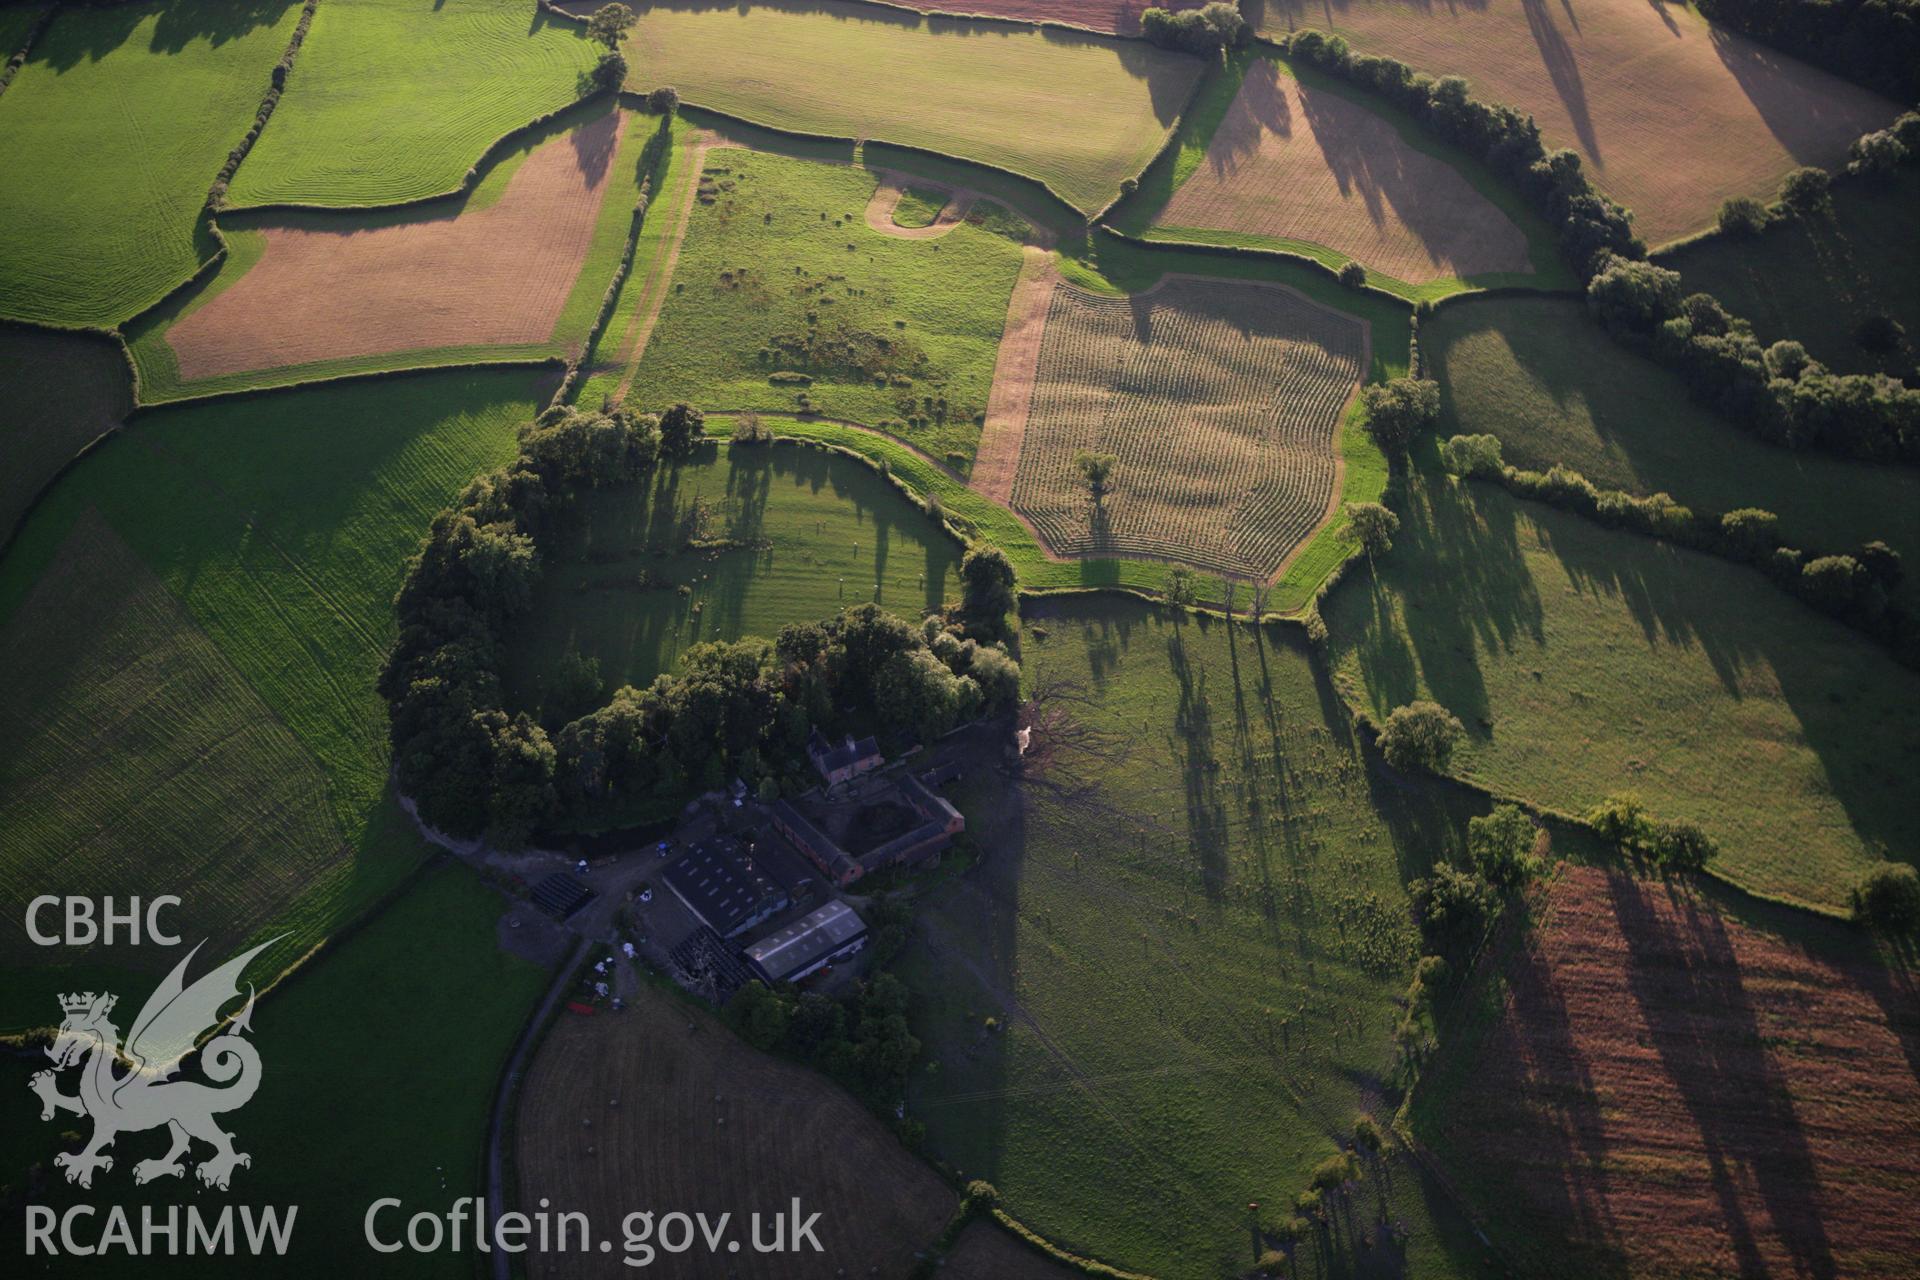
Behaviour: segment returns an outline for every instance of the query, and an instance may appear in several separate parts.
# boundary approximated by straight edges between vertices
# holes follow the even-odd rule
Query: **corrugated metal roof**
[[[835,900],[748,946],[744,952],[764,973],[777,981],[856,940],[866,932],[866,925],[846,903]]]

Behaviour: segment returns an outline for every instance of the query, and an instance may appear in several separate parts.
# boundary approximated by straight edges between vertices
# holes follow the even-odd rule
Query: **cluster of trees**
[[[1362,387],[1360,395],[1367,431],[1392,463],[1404,458],[1416,435],[1432,428],[1439,418],[1441,403],[1439,385],[1431,380],[1403,377]]]
[[[1811,358],[1798,342],[1782,341],[1763,348],[1746,321],[1730,316],[1715,298],[1702,292],[1683,296],[1680,274],[1643,261],[1609,256],[1587,285],[1590,312],[1615,339],[1676,369],[1684,377],[1693,398],[1773,443],[1796,449],[1821,449],[1856,458],[1920,462],[1920,391],[1885,375],[1838,375]]]
[[[1655,820],[1634,793],[1623,792],[1610,795],[1586,813],[1586,821],[1600,837],[1625,855],[1674,872],[1698,872],[1718,854],[1717,844],[1696,825],[1688,822]]]
[[[1632,232],[1629,212],[1591,187],[1577,153],[1564,149],[1548,152],[1532,117],[1505,106],[1487,104],[1472,97],[1466,79],[1457,76],[1431,77],[1391,58],[1355,54],[1344,38],[1307,28],[1294,34],[1286,46],[1293,56],[1383,96],[1411,114],[1442,139],[1484,159],[1491,169],[1514,182],[1558,231],[1562,255],[1583,278],[1591,273],[1602,255],[1610,253],[1644,258],[1645,246]]]
[[[1141,15],[1142,34],[1147,41],[1160,47],[1202,54],[1243,45],[1251,38],[1251,31],[1236,4],[1215,0],[1199,8],[1175,12],[1159,7],[1148,7]]]
[[[1910,864],[1887,863],[1870,872],[1852,892],[1852,911],[1855,922],[1891,939],[1908,940],[1920,937],[1920,876]]]
[[[1920,0],[1700,0],[1699,9],[1705,17],[1901,101],[1920,99]]]
[[[821,994],[749,983],[726,1006],[725,1017],[739,1035],[763,1051],[783,1053],[824,1071],[876,1109],[890,1108],[902,1097],[907,1076],[922,1047],[908,1026],[909,989],[893,974],[881,972],[864,983],[856,993],[839,1000]]]
[[[1454,436],[1441,447],[1442,464],[1454,475],[1494,479],[1519,496],[1576,512],[1610,527],[1629,529],[1760,569],[1778,585],[1806,603],[1877,638],[1907,665],[1920,666],[1920,623],[1890,597],[1905,573],[1901,554],[1880,540],[1867,543],[1850,553],[1814,555],[1783,543],[1776,514],[1760,508],[1739,508],[1717,516],[1695,511],[1663,492],[1641,497],[1619,490],[1601,490],[1575,469],[1558,464],[1544,473],[1505,466],[1496,436]]]
[[[455,506],[437,515],[396,599],[399,633],[379,681],[388,704],[396,779],[425,822],[452,835],[512,846],[557,816],[577,823],[611,819],[638,802],[721,785],[732,776],[770,783],[783,768],[799,766],[810,729],[874,726],[936,736],[971,716],[1009,708],[1018,697],[1019,668],[999,640],[1014,594],[1013,568],[996,548],[976,549],[962,563],[965,592],[958,621],[930,618],[918,628],[869,604],[817,623],[788,625],[774,641],[711,642],[689,648],[678,671],[641,690],[623,686],[608,702],[549,734],[547,727],[504,706],[500,678],[501,636],[530,608],[541,565],[536,537],[581,490],[634,480],[661,458],[685,458],[701,441],[701,414],[682,403],[658,416],[552,407],[522,431],[515,462],[471,481]],[[977,635],[968,631],[968,618],[985,619]]]
[[[1450,761],[1452,751],[1466,730],[1457,717],[1436,703],[1424,699],[1393,709],[1377,733],[1377,744],[1388,763],[1401,770],[1420,769],[1435,773],[1443,773]]]
[[[590,39],[605,47],[589,76],[592,86],[599,91],[617,92],[625,82],[628,70],[628,62],[618,49],[627,32],[637,20],[637,15],[627,4],[615,2],[602,5],[588,19],[586,31]]]

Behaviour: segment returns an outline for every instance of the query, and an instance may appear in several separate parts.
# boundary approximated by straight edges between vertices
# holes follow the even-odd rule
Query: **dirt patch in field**
[[[1064,24],[1109,34],[1136,35],[1141,31],[1140,16],[1151,5],[1149,0],[943,0],[892,0],[904,7],[955,16],[979,16]],[[1160,0],[1158,7],[1175,10],[1201,7],[1207,0]]]
[[[641,987],[625,1014],[562,1015],[542,1046],[522,1086],[516,1133],[520,1207],[550,1198],[553,1211],[583,1210],[595,1224],[616,1224],[634,1208],[733,1215],[735,1238],[746,1239],[748,1215],[785,1213],[796,1196],[807,1214],[817,1212],[821,1253],[757,1254],[747,1248],[719,1259],[696,1252],[657,1258],[646,1274],[807,1280],[811,1277],[904,1275],[953,1213],[955,1194],[854,1100],[819,1073],[758,1053],[708,1015],[652,987]],[[610,1254],[528,1254],[533,1277],[633,1275],[617,1250]]]
[[[1016,455],[1010,503],[1055,554],[1079,557],[1126,556],[1170,561],[1266,581],[1278,575],[1330,515],[1342,483],[1337,431],[1368,362],[1369,331],[1364,321],[1320,305],[1284,286],[1169,273],[1150,290],[1119,297],[1098,296],[1061,281],[1051,287],[1023,426],[1012,422],[1013,390],[1004,431],[1018,438],[993,447]],[[1117,457],[1109,494],[1094,504],[1076,460],[1083,451]]]
[[[585,259],[613,170],[626,113],[611,112],[531,151],[492,205],[404,222],[356,226],[349,215],[337,229],[315,219],[264,228],[266,247],[258,263],[236,282],[173,325],[166,334],[184,380],[388,352],[460,346],[541,344],[550,340]]]
[[[1384,118],[1331,91],[1306,87],[1266,59],[1254,59],[1201,164],[1157,218],[1160,225],[1243,232],[1329,247],[1395,279],[1411,283],[1497,272],[1529,273],[1528,245],[1519,227],[1445,161],[1410,147]]]
[[[1248,17],[1269,34],[1310,27],[1346,34],[1359,52],[1393,56],[1431,75],[1461,74],[1479,97],[1534,114],[1549,145],[1575,147],[1601,188],[1634,211],[1637,230],[1651,244],[1661,244],[1708,226],[1723,199],[1738,195],[1771,197],[1785,173],[1799,165],[1834,166],[1859,134],[1886,125],[1901,109],[1892,102],[1709,24],[1688,8],[1644,0],[1489,0],[1447,6],[1416,0],[1249,0]]]
[[[879,184],[863,212],[867,227],[878,233],[904,239],[930,239],[945,235],[963,222],[971,211],[977,196],[976,192],[963,188],[950,189],[952,194],[931,223],[921,227],[906,227],[895,222],[894,215],[909,183],[915,181],[910,176],[887,170],[878,170]]]
[[[1920,1264],[1920,1080],[1920,1004],[1909,973],[1891,972],[1846,939],[1791,940],[1728,917],[1701,897],[1613,872],[1566,868],[1550,893],[1546,923],[1509,964],[1505,1014],[1479,1052],[1470,1083],[1440,1111],[1441,1149],[1449,1169],[1482,1196],[1489,1218],[1534,1263],[1561,1274],[1911,1276]]]

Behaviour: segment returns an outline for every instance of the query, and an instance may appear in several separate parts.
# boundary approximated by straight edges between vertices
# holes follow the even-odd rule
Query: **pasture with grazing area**
[[[1290,249],[1337,264],[1351,259],[1418,296],[1433,295],[1441,282],[1556,285],[1562,283],[1550,240],[1535,218],[1465,155],[1437,147],[1411,122],[1387,116],[1384,102],[1272,57],[1238,58],[1208,91],[1209,116],[1218,118],[1209,129],[1184,126],[1182,147],[1146,181],[1135,222],[1156,237]]]
[[[1410,489],[1394,546],[1369,575],[1353,575],[1323,607],[1341,692],[1376,721],[1416,698],[1431,698],[1460,717],[1468,733],[1454,753],[1451,770],[1479,786],[1565,812],[1582,813],[1611,793],[1635,792],[1655,816],[1698,823],[1721,847],[1713,869],[1744,889],[1840,912],[1858,878],[1884,860],[1920,860],[1920,826],[1899,782],[1920,762],[1920,676],[1896,664],[1879,645],[1785,595],[1757,572],[1511,497],[1489,484],[1422,475]]]
[[[963,468],[973,455],[1021,250],[1013,239],[966,224],[934,239],[909,239],[873,230],[862,216],[879,180],[866,170],[728,146],[705,152],[696,196],[670,288],[625,397],[635,408],[656,409],[682,399],[713,410],[812,411],[889,431],[937,458],[954,455]]]
[[[1391,1031],[1420,945],[1403,886],[1458,843],[1473,798],[1376,776],[1298,631],[1192,618],[1115,596],[1029,602],[1022,615],[1024,681],[1040,702],[1023,776],[981,766],[949,790],[984,860],[930,896],[898,969],[919,1000],[912,1026],[939,1067],[915,1073],[906,1110],[926,1126],[928,1148],[963,1177],[991,1181],[1013,1217],[1070,1251],[1168,1280],[1208,1280],[1249,1266],[1250,1216],[1267,1226],[1284,1219],[1315,1165],[1334,1152],[1395,1055]],[[1393,1158],[1353,1192],[1363,1224],[1388,1197],[1411,1275],[1482,1275],[1465,1224],[1415,1166]],[[1344,1245],[1317,1260],[1335,1275],[1364,1255]]]
[[[670,83],[686,102],[782,129],[903,144],[977,161],[1042,181],[1082,212],[1092,213],[1116,197],[1122,180],[1139,172],[1158,150],[1200,76],[1202,62],[1143,43],[1014,26],[962,24],[844,0],[760,0],[739,8],[688,0],[646,5],[625,44],[631,65],[628,86],[640,93]]]
[[[210,905],[215,884],[237,904],[227,937],[259,922],[288,935],[269,957],[284,965],[389,890],[417,864],[423,847],[391,800],[385,709],[373,686],[394,630],[391,602],[428,520],[478,471],[513,457],[516,431],[544,401],[541,378],[520,370],[369,381],[166,409],[143,417],[54,486],[0,564],[0,624],[19,653],[49,673],[10,695],[42,735],[6,798],[11,829],[34,833],[35,866],[89,865],[101,891],[153,893],[192,866]],[[130,588],[140,592],[142,623],[76,629],[76,610],[110,611]],[[77,556],[96,544],[128,549],[107,579]],[[318,810],[293,806],[297,782],[317,769],[325,790]],[[77,771],[88,743],[104,731],[117,746],[93,768]],[[19,1010],[7,989],[0,1026],[34,1025],[45,1010]],[[130,583],[60,606],[85,581]],[[8,968],[42,1001],[47,988],[31,969]],[[146,724],[118,724],[137,691]],[[255,810],[254,798],[289,805],[287,814]],[[110,820],[102,831],[86,825],[93,814]],[[216,701],[199,709],[195,689]]]
[[[319,8],[272,122],[230,186],[228,201],[235,207],[281,204],[333,207],[389,204],[453,192],[499,138],[582,97],[582,79],[597,51],[575,25],[519,0],[324,0]]]
[[[1329,516],[1339,488],[1338,430],[1367,364],[1365,324],[1282,289],[1170,276],[1152,291],[1116,298],[1096,296],[1064,283],[1055,287],[1045,318],[1012,488],[1012,507],[1030,520],[1051,549],[1062,554],[1148,556],[1255,579],[1270,579]],[[1079,465],[1089,453],[1116,458],[1108,491],[1094,498]]]
[[[1476,1033],[1449,1047],[1411,1112],[1413,1129],[1488,1215],[1506,1255],[1543,1274],[1738,1276],[1792,1272],[1887,1277],[1912,1275],[1920,1231],[1910,1207],[1920,1192],[1920,1149],[1906,1139],[1920,1124],[1920,1088],[1914,1078],[1912,1030],[1920,1014],[1912,986],[1859,939],[1824,923],[1598,867],[1566,867],[1546,895],[1537,934],[1518,941],[1476,996],[1487,1012]]]
[[[955,1194],[849,1095],[817,1072],[759,1053],[693,1003],[650,985],[640,985],[625,1016],[581,1017],[565,1013],[546,1035],[520,1086],[513,1150],[520,1201],[586,1211],[592,1221],[617,1222],[636,1204],[675,1205],[682,1213],[732,1214],[742,1234],[747,1216],[785,1214],[794,1198],[820,1218],[813,1228],[821,1249],[764,1255],[744,1250],[730,1256],[736,1275],[762,1280],[904,1273],[955,1211]],[[634,1273],[613,1256],[532,1255],[531,1276],[616,1276]]]
[[[493,166],[471,195],[438,207],[372,213],[330,212],[229,217],[224,226],[235,250],[206,288],[138,326],[132,346],[145,402],[348,373],[480,359],[576,357],[624,247],[655,118],[602,109],[586,120],[527,139]]]
[[[1756,240],[1718,237],[1687,245],[1662,259],[1662,265],[1681,272],[1685,290],[1713,293],[1732,314],[1749,319],[1763,344],[1785,339],[1801,341],[1813,357],[1839,372],[1884,372],[1903,379],[1920,371],[1920,239],[1913,231],[1920,214],[1920,178],[1908,173],[1887,188],[1855,181],[1834,188],[1830,207],[1799,218],[1775,220]],[[1873,336],[1881,317],[1898,324],[1901,333]]]
[[[596,660],[606,694],[626,683],[645,688],[659,674],[672,671],[683,648],[704,641],[773,636],[785,622],[814,620],[871,601],[914,621],[960,594],[957,568],[964,549],[867,465],[816,448],[779,444],[768,446],[711,446],[693,461],[663,468],[637,482],[589,492],[546,537],[547,568],[536,591],[536,605],[508,644],[506,683],[513,702],[564,719],[591,708],[548,705],[546,680],[568,653]]]
[[[246,133],[300,15],[297,0],[164,0],[113,6],[63,7],[0,99],[0,263],[0,316],[59,326],[113,326],[150,306],[190,278],[217,247],[203,231],[200,209],[229,151]]]
[[[1549,147],[1575,148],[1597,187],[1633,211],[1635,230],[1653,246],[1708,228],[1723,200],[1737,196],[1770,199],[1785,174],[1799,165],[1835,166],[1858,135],[1890,124],[1900,105],[1731,32],[1715,29],[1688,6],[1644,0],[1593,0],[1564,8],[1521,0],[1441,7],[1410,0],[1354,0],[1331,8],[1305,0],[1251,0],[1247,16],[1271,36],[1311,27],[1345,36],[1357,53],[1393,57],[1430,76],[1464,76],[1475,96],[1534,116]]]
[[[54,333],[0,325],[0,387],[5,389],[9,417],[0,438],[0,540],[8,537],[37,494],[82,449],[105,432],[116,428],[132,407],[131,388],[124,357],[112,342],[88,335]]]
[[[1855,554],[1863,544],[1880,539],[1908,557],[1920,557],[1920,471],[1771,445],[1691,401],[1679,376],[1609,341],[1578,300],[1507,298],[1476,299],[1443,308],[1421,327],[1422,353],[1442,391],[1441,438],[1457,433],[1490,433],[1500,438],[1507,464],[1541,472],[1561,463],[1582,473],[1597,486],[1645,495],[1661,491],[1701,511],[1717,513],[1756,506],[1778,515],[1781,539],[1814,555]],[[1896,587],[1897,598],[1913,602],[1917,580],[1909,576]]]

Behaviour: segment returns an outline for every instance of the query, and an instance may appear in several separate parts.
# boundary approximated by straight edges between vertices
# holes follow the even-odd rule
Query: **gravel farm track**
[[[1297,239],[1330,248],[1396,280],[1417,284],[1444,278],[1533,271],[1522,230],[1445,160],[1410,146],[1387,120],[1337,92],[1307,87],[1268,58],[1251,59],[1240,89],[1209,143],[1205,158],[1157,217],[1158,225],[1248,233],[1276,239]]]
[[[397,351],[473,345],[536,344],[550,339],[589,250],[628,115],[615,111],[543,144],[527,155],[496,202],[484,208],[366,228],[326,226],[335,215],[307,215],[295,225],[268,225],[264,255],[240,280],[178,320],[166,333],[184,380]]]
[[[1504,1232],[1542,1273],[1715,1276],[1794,1275],[1910,1276],[1920,1249],[1920,1152],[1910,1139],[1920,1128],[1920,1002],[1907,979],[1873,956],[1840,954],[1743,923],[1683,889],[1596,868],[1564,868],[1549,892],[1543,925],[1508,961],[1505,1012],[1474,1060],[1472,1082],[1436,1107],[1438,1134],[1425,1135],[1452,1172],[1475,1184],[1481,1205],[1499,1205]]]
[[[1732,32],[1714,29],[1688,7],[1651,0],[1484,0],[1444,5],[1418,0],[1248,0],[1247,18],[1271,36],[1309,27],[1345,34],[1357,53],[1396,57],[1421,73],[1464,76],[1477,97],[1534,115],[1549,146],[1573,146],[1600,188],[1633,211],[1636,231],[1651,245],[1664,244],[1708,227],[1723,199],[1740,195],[1771,199],[1782,176],[1798,165],[1836,166],[1855,137],[1886,126],[1900,111],[1898,105],[1822,70],[1794,61]]]

